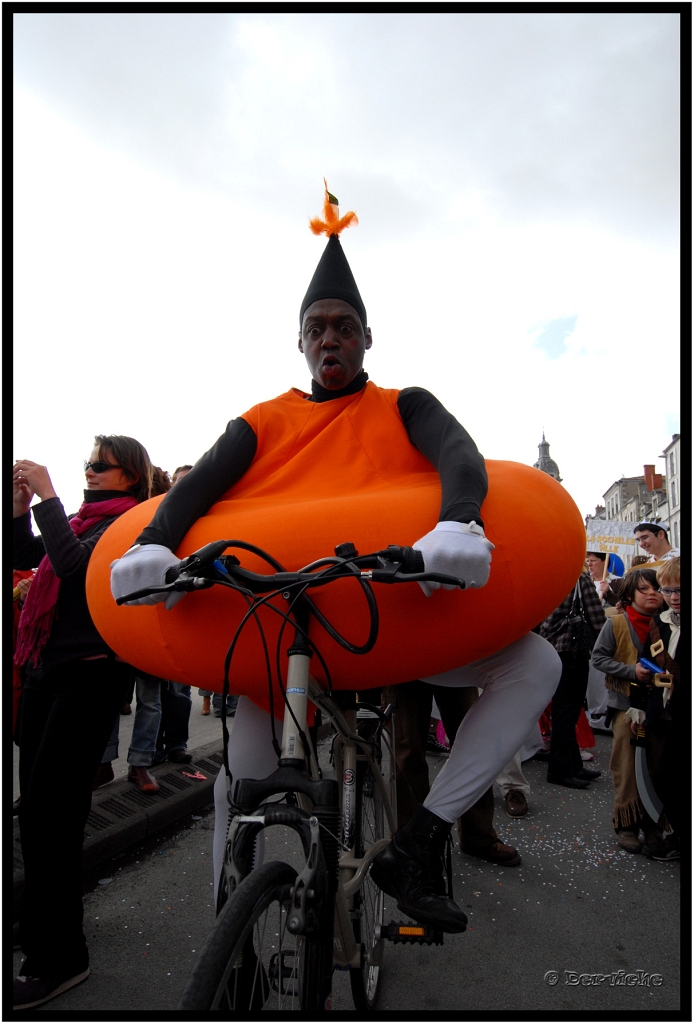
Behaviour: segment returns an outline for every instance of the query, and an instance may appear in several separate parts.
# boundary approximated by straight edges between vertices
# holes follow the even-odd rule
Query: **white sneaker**
[[[589,750],[585,749],[580,749],[580,754],[583,762],[589,762],[594,760],[594,756]]]

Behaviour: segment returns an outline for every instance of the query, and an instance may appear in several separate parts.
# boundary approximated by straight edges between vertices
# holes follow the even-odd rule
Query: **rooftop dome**
[[[534,463],[534,467],[549,475],[559,482],[561,482],[558,465],[549,455],[549,444],[545,439],[544,431],[543,433],[542,440],[538,447],[539,451],[539,459]]]

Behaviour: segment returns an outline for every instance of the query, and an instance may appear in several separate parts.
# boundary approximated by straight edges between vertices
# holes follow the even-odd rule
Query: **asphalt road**
[[[498,799],[495,825],[503,838],[520,848],[524,861],[519,867],[500,869],[454,851],[455,894],[469,916],[468,932],[446,937],[444,947],[387,946],[379,1010],[386,1012],[415,1012],[435,1020],[438,1014],[487,1012],[505,1020],[529,1013],[563,1016],[573,1012],[589,1017],[676,1014],[680,1003],[679,930],[679,863],[658,863],[622,851],[615,842],[611,825],[611,784],[608,769],[610,738],[598,735],[595,763],[606,775],[584,792],[547,785],[542,762],[526,762],[524,769],[531,784],[530,812],[525,819],[508,820]],[[87,982],[46,1005],[45,1014],[149,1014],[168,1020],[213,919],[211,849],[213,814],[208,812],[100,869],[97,877],[86,880],[85,923],[93,971]],[[352,1010],[347,976],[335,975],[333,1010]],[[431,771],[439,769],[444,760],[431,758]],[[16,970],[22,955],[15,954]]]

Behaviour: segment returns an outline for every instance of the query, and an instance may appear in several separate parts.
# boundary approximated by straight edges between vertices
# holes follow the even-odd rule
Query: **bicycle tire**
[[[384,894],[368,874],[354,899],[354,910],[358,912],[353,921],[355,940],[365,946],[362,967],[350,969],[350,981],[353,1001],[356,1009],[363,1012],[374,1011],[378,999],[384,941],[377,932],[384,920]],[[363,856],[365,847],[385,836],[385,817],[381,793],[374,780],[372,770],[368,762],[357,762],[357,796],[355,826],[355,852],[358,857]],[[376,762],[380,765],[380,757],[375,757]],[[380,750],[373,753],[380,755]]]
[[[327,997],[325,990],[326,956],[332,969],[332,933],[317,938],[292,935],[286,928],[291,889],[297,877],[297,870],[284,862],[274,861],[263,865],[249,874],[227,900],[217,917],[179,1001],[177,1010],[193,1013],[227,1010],[238,1012],[287,1012],[323,1008]]]

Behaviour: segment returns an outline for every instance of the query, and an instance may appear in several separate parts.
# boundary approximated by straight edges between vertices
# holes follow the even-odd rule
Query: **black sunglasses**
[[[102,461],[88,462],[85,459],[84,466],[84,470],[85,474],[91,468],[95,473],[100,474],[112,469],[123,469],[123,467],[113,464],[107,463]]]

